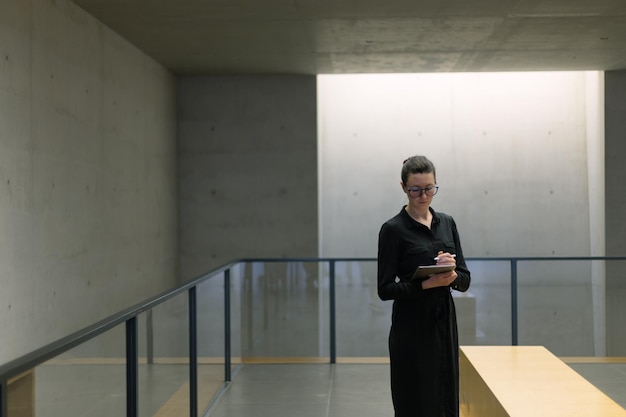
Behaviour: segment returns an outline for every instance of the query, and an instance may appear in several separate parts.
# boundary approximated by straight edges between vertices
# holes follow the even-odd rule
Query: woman
[[[459,402],[458,337],[455,308],[451,293],[452,289],[465,292],[470,284],[470,274],[465,262],[455,222],[451,216],[435,211],[429,206],[438,190],[434,164],[424,156],[414,156],[404,161],[401,173],[401,186],[409,201],[397,215],[383,224],[379,235],[378,258],[378,295],[383,300],[394,300],[389,341],[389,349],[391,364],[391,393],[396,417],[459,417]],[[455,264],[456,268],[452,271],[435,274],[426,278],[412,279],[418,265]]]

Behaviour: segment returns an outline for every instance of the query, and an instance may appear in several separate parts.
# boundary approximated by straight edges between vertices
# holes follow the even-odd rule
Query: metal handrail
[[[242,261],[234,261],[192,280],[157,295],[120,312],[112,315],[96,323],[69,335],[0,366],[0,380],[9,379],[22,373],[77,346],[82,344],[131,319],[148,310],[152,309],[158,305],[198,285],[206,280],[231,268]]]
[[[143,312],[147,311],[186,291],[192,293],[199,284],[223,272],[227,273],[232,267],[240,263],[242,261],[234,261],[199,277],[153,297],[80,330],[0,366],[0,417],[8,417],[8,406],[7,401],[8,381],[14,377],[19,375],[94,338],[123,323],[126,325],[126,353],[127,417],[136,417],[138,412],[137,395],[138,388],[137,375],[138,360],[137,343],[137,316]],[[196,402],[190,401],[190,415],[195,417],[197,410],[197,376],[196,370],[190,370],[190,375],[196,378],[195,382],[190,380],[191,388],[190,398]],[[197,330],[190,327],[190,349],[195,345]],[[190,307],[190,315],[195,314]]]
[[[123,323],[126,325],[127,416],[136,417],[138,413],[137,400],[138,383],[137,378],[138,357],[137,340],[137,316],[184,292],[188,292],[189,316],[190,416],[197,417],[197,314],[196,287],[205,281],[222,273],[224,274],[224,343],[224,381],[228,384],[231,380],[231,326],[230,303],[230,277],[232,268],[243,263],[255,262],[259,263],[280,262],[305,262],[328,263],[329,267],[330,349],[330,363],[336,363],[335,266],[337,262],[375,262],[376,258],[364,258],[348,257],[336,258],[327,257],[323,258],[247,258],[233,261],[194,279],[146,300],[87,327],[0,366],[0,417],[8,417],[7,394],[8,380],[80,345]],[[588,256],[586,257],[467,257],[466,261],[503,261],[511,263],[511,295],[512,345],[517,345],[517,267],[519,261],[593,261],[626,260],[626,256]]]

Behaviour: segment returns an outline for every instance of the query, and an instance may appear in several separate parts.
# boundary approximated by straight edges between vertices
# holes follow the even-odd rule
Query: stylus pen
[[[434,260],[437,261],[439,260],[439,257],[435,257]],[[454,258],[457,256],[454,254],[450,255]]]

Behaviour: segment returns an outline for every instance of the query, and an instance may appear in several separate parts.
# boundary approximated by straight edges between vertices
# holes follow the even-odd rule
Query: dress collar
[[[405,223],[408,227],[412,227],[425,226],[420,223],[412,218],[406,210],[407,205],[404,205],[401,210],[401,215]],[[429,207],[429,211],[431,212],[432,216],[432,220],[431,225],[437,224],[440,220],[438,215],[436,211],[431,207]]]

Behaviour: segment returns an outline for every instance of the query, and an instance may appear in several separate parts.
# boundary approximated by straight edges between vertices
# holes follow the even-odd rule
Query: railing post
[[[518,346],[518,308],[517,267],[517,259],[511,259],[511,309],[512,331],[512,346]]]
[[[154,336],[153,317],[153,313],[152,309],[148,309],[146,313],[146,348],[147,364],[154,364]]]
[[[329,294],[330,316],[330,363],[335,365],[336,361],[336,305],[335,282],[335,260],[329,260]]]
[[[138,348],[137,325],[137,318],[136,316],[126,320],[126,377],[127,409],[127,417],[138,417]]]
[[[190,288],[188,293],[189,299],[189,369],[190,389],[189,393],[190,405],[190,417],[197,417],[198,413],[198,368],[197,345],[197,305],[196,286]]]
[[[8,406],[7,402],[8,400],[7,395],[8,381],[4,380],[0,382],[0,417],[8,417]]]
[[[225,371],[225,382],[231,382],[231,329],[230,286],[230,269],[226,269],[224,272],[224,317],[225,347],[224,355]]]

